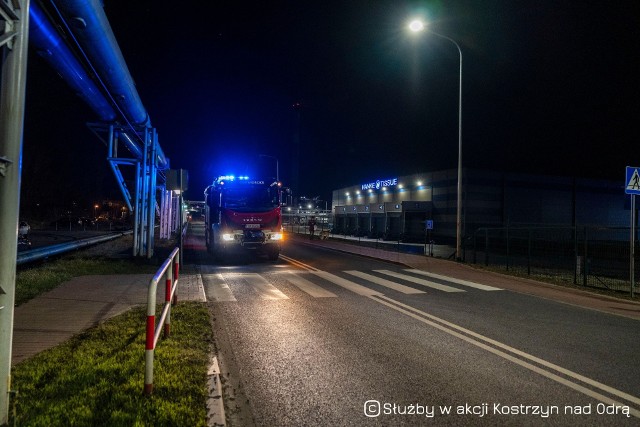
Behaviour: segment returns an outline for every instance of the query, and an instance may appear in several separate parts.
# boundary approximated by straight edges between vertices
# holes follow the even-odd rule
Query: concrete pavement
[[[139,305],[146,305],[149,284],[153,275],[149,274],[139,275],[97,275],[76,277],[52,290],[33,299],[15,308],[12,353],[12,364],[18,363],[44,350],[55,346],[67,340],[73,336],[106,320]],[[177,293],[179,301],[205,301],[204,289],[199,274],[180,274]],[[157,304],[162,304],[164,300],[164,288],[160,285],[157,294]]]

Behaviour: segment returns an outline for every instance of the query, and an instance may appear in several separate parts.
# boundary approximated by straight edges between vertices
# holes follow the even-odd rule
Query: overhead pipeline
[[[71,29],[74,36],[98,74],[113,95],[114,99],[129,121],[135,125],[149,125],[149,117],[140,99],[133,80],[104,11],[102,2],[98,0],[51,0],[58,9]]]
[[[121,52],[99,1],[70,0],[56,0],[54,4],[72,28],[73,35],[77,40],[99,77],[103,82],[124,116],[137,129],[123,132],[120,139],[137,159],[143,158],[143,150],[135,131],[141,131],[140,126],[151,127],[150,120],[140,99]],[[30,7],[30,41],[37,50],[72,88],[77,95],[87,103],[98,116],[101,121],[113,122],[120,116],[114,109],[112,103],[106,98],[49,20],[39,4],[34,1]],[[158,168],[165,169],[169,167],[168,161],[158,143],[157,150]]]
[[[30,29],[29,40],[36,49],[37,53],[47,61],[71,87],[78,96],[89,105],[102,121],[110,122],[115,120],[117,115],[111,105],[61,38],[36,1],[30,4]]]

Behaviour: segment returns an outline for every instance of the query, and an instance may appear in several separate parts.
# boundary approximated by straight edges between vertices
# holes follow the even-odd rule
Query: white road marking
[[[426,276],[429,277],[446,281],[469,287],[470,287],[486,291],[499,291],[503,289],[487,285],[480,284],[450,277],[427,272],[421,270],[415,269],[406,269],[405,271]]]
[[[301,290],[312,296],[317,298],[332,297],[337,297],[337,295],[331,292],[326,290],[301,276],[308,273],[289,271],[284,273],[288,276],[287,278],[290,282]]]
[[[373,270],[376,272],[380,273],[394,277],[424,286],[431,288],[440,290],[446,292],[466,292],[464,290],[437,283],[407,275],[387,270]]]
[[[400,284],[359,271],[353,270],[344,271],[344,272],[354,276],[359,277],[373,283],[407,294],[416,294],[425,293],[424,291],[420,290]]]
[[[205,286],[205,290],[210,300],[217,302],[227,302],[236,301],[236,300],[224,278],[221,274],[202,274],[202,279]]]
[[[609,386],[534,356],[482,335],[387,297],[383,295],[379,296],[370,296],[371,299],[406,315],[494,354],[584,394],[607,404],[623,406],[622,403],[577,383],[560,376],[542,368],[556,371],[565,376],[581,382],[629,402],[640,405],[640,398]],[[640,409],[630,408],[630,414],[640,419]],[[526,359],[541,366],[537,366],[522,359]]]
[[[288,297],[278,289],[270,283],[263,277],[256,273],[248,273],[240,275],[244,280],[258,291],[261,299],[269,300],[282,299],[288,299]]]
[[[382,294],[369,288],[360,285],[356,283],[327,272],[323,271],[312,271],[311,273],[344,288],[363,296],[382,295]]]

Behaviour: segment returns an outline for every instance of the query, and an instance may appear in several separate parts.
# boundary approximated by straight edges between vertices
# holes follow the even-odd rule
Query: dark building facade
[[[628,197],[624,192],[622,179],[618,182],[560,177],[530,175],[463,169],[462,236],[471,236],[478,228],[495,227],[540,226],[629,226],[630,216]],[[393,177],[385,177],[339,189],[333,191],[332,206],[334,218],[334,231],[339,233],[407,241],[424,241],[428,227],[432,237],[443,243],[455,241],[456,229],[457,170],[448,170]]]

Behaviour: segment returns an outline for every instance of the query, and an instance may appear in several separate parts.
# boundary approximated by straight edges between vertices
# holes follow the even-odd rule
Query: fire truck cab
[[[219,176],[205,191],[205,235],[207,251],[219,259],[225,259],[229,254],[246,250],[265,254],[271,260],[277,260],[280,252],[283,235],[281,210],[282,190],[280,183],[272,179],[253,179],[246,176]]]

